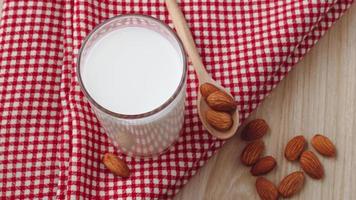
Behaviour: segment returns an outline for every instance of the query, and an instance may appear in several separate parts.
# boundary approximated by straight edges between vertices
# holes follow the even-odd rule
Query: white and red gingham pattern
[[[224,142],[215,139],[203,130],[198,118],[195,102],[197,94],[197,80],[192,68],[189,69],[184,133],[176,145],[159,157],[150,159],[138,159],[122,156],[128,163],[132,171],[131,177],[125,180],[111,175],[99,161],[104,152],[120,152],[112,146],[79,89],[75,74],[76,57],[84,37],[99,23],[108,18],[119,14],[136,13],[151,15],[171,25],[163,1],[157,0],[89,1],[85,0],[73,1],[58,0],[54,1],[27,1],[5,0],[0,25],[0,197],[14,199],[56,198],[61,199],[106,199],[129,198],[158,199],[171,198],[221,146]],[[306,1],[222,1],[185,0],[181,2],[181,6],[190,25],[207,69],[213,77],[230,90],[236,98],[242,122],[249,114],[320,38],[324,33],[352,4],[352,0]]]

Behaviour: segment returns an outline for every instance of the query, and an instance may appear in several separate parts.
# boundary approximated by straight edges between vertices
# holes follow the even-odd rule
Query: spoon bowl
[[[216,129],[209,124],[206,119],[206,114],[205,114],[208,109],[211,109],[208,105],[207,103],[202,96],[200,92],[198,92],[197,104],[198,114],[201,121],[203,125],[208,132],[212,135],[220,139],[227,139],[233,136],[236,132],[239,126],[239,116],[237,111],[234,111],[232,114],[233,123],[230,129],[226,131],[221,131]],[[230,92],[220,85],[215,81],[212,78],[208,81],[203,82],[205,83],[207,82],[214,85],[222,91],[223,91],[231,96]],[[199,85],[203,84],[203,83],[199,84]]]

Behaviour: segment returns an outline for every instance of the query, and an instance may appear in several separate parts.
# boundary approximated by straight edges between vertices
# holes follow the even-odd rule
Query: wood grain
[[[297,134],[304,134],[309,141],[315,133],[322,133],[328,136],[335,142],[337,149],[337,159],[329,159],[319,156],[325,168],[326,176],[322,181],[313,180],[307,177],[306,184],[301,193],[291,199],[348,200],[356,199],[356,176],[354,172],[356,165],[356,27],[356,6],[354,5],[346,15],[340,20],[298,65],[279,85],[249,119],[264,118],[269,124],[272,132],[264,138],[267,147],[266,154],[276,156],[278,164],[277,169],[266,176],[276,184],[285,175],[299,168],[297,164],[286,161],[283,157],[282,150],[288,139]],[[258,199],[254,186],[255,178],[249,174],[249,169],[240,164],[238,157],[245,144],[236,135],[198,172],[175,198],[176,200],[225,199]],[[0,11],[2,6],[2,0],[0,0]]]
[[[326,176],[323,180],[317,181],[307,177],[305,186],[300,193],[291,199],[336,200],[349,200],[356,199],[356,176],[354,172],[356,165],[356,8],[354,4],[346,15],[328,32],[288,76],[279,85],[248,119],[263,118],[269,123],[272,132],[264,138],[266,145],[266,155],[275,155],[277,162],[277,169],[265,176],[276,184],[284,176],[300,167],[297,163],[292,163],[283,158],[283,149],[288,140],[297,134],[304,134],[309,142],[308,148],[312,149],[309,141],[315,133],[323,133],[336,143],[337,159],[329,159],[319,156],[320,160],[324,164]],[[242,166],[238,158],[245,143],[236,135],[225,144],[218,154],[212,157],[204,167],[200,170],[176,196],[175,200],[225,199],[259,199],[254,187],[255,178],[250,175],[249,168]]]

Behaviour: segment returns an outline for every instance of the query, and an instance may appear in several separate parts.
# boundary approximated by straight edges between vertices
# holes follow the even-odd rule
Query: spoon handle
[[[205,69],[198,51],[192,36],[191,32],[183,14],[176,1],[177,0],[166,0],[165,2],[171,18],[178,35],[180,38],[188,55],[189,56],[193,66],[198,76],[200,83],[203,83],[211,79],[209,75]]]

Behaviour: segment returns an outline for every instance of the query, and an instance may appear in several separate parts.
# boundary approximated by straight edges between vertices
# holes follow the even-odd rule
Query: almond
[[[253,176],[257,176],[261,175],[266,174],[275,168],[276,164],[277,164],[275,159],[271,156],[266,156],[257,161],[251,169],[250,171]]]
[[[248,144],[243,150],[240,157],[241,162],[245,165],[248,166],[254,165],[258,160],[263,152],[265,147],[264,143],[260,140],[256,140]]]
[[[263,177],[258,177],[255,184],[256,188],[258,194],[262,200],[277,200],[279,196],[279,194],[277,188],[272,182],[267,179]]]
[[[231,128],[232,124],[233,124],[233,120],[230,114],[228,113],[211,110],[207,110],[206,113],[206,119],[209,124],[218,130],[222,131],[226,131]]]
[[[244,128],[241,134],[241,138],[246,141],[250,141],[262,138],[265,135],[269,129],[269,127],[265,120],[261,119],[255,119],[247,124]]]
[[[301,190],[304,184],[305,177],[303,172],[299,171],[295,172],[294,172],[286,176],[280,183],[278,187],[278,190],[281,195],[282,196],[286,198],[292,196]]]
[[[106,153],[103,158],[102,161],[106,168],[114,174],[125,178],[129,177],[130,173],[130,171],[126,163],[115,155],[116,154],[110,153]]]
[[[321,163],[315,154],[311,151],[307,151],[303,152],[300,158],[300,164],[303,170],[311,177],[315,179],[319,179],[323,178],[324,174],[324,169]]]
[[[285,148],[285,158],[290,161],[293,161],[298,159],[303,151],[304,151],[306,145],[306,141],[304,137],[305,136],[300,135],[291,139],[287,144]]]
[[[213,109],[217,111],[220,111],[231,112],[236,110],[236,104],[234,100],[230,95],[223,91],[216,91],[212,93],[206,98],[206,100],[207,104]]]
[[[318,134],[313,137],[311,142],[313,147],[321,154],[328,157],[334,157],[336,154],[336,150],[335,146],[328,137],[321,135]]]
[[[208,83],[205,83],[200,86],[200,91],[203,98],[205,99],[212,93],[219,90],[217,87],[212,84]]]

